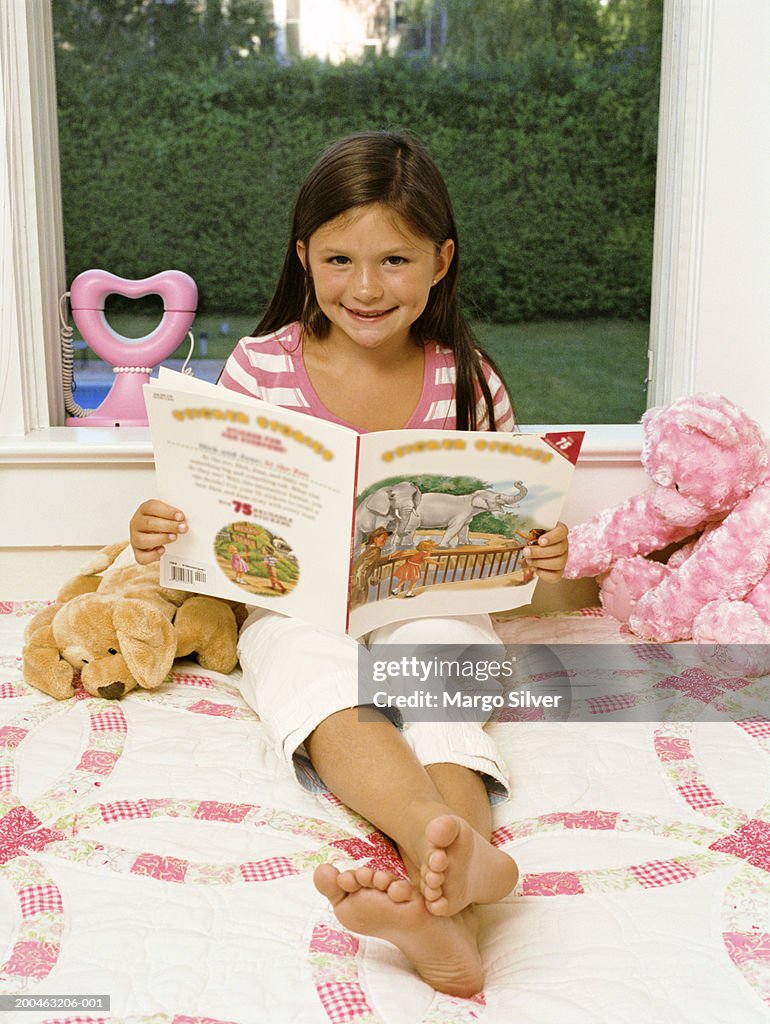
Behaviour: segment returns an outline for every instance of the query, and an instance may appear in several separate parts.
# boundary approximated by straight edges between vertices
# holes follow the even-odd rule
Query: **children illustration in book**
[[[229,544],[228,551],[231,557],[231,567],[233,574],[233,579],[235,583],[240,584],[246,583],[245,576],[249,574],[249,564],[239,551],[235,544]]]
[[[439,561],[435,558],[430,558],[428,553],[434,549],[437,545],[435,541],[425,540],[419,543],[414,551],[394,570],[393,577],[399,581],[391,592],[392,596],[401,596],[405,598],[414,597],[413,588],[416,582],[421,579],[426,564],[438,565]]]
[[[278,560],[275,555],[275,549],[268,545],[262,547],[263,561],[265,566],[270,584],[270,588],[284,594],[287,593],[287,589],[279,579],[277,573]]]
[[[299,567],[296,557],[288,543],[257,522],[233,522],[219,530],[214,541],[214,553],[218,567],[228,579],[253,595],[264,596],[283,596],[293,590],[299,579]]]

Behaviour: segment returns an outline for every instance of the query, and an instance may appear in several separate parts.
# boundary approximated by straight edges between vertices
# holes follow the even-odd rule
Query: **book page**
[[[530,602],[537,581],[523,565],[521,551],[558,522],[582,440],[582,433],[531,435],[417,429],[362,435],[358,479],[349,632],[358,637],[378,626],[403,619],[508,610]]]
[[[338,631],[345,630],[357,438],[351,430],[165,370],[159,378],[144,387],[154,451],[159,498],[183,510],[190,529],[167,547],[161,562],[161,584],[271,609]]]

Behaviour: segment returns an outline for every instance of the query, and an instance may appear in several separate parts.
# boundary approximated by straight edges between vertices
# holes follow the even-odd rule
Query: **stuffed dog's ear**
[[[129,598],[119,598],[114,601],[113,620],[121,652],[131,673],[143,689],[154,689],[161,685],[171,669],[176,653],[176,633],[170,620],[148,601]]]

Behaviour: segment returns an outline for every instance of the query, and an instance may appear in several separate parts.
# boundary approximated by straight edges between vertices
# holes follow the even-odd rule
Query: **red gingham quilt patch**
[[[770,737],[770,719],[768,719],[757,716],[737,723],[739,727],[745,731],[749,735],[755,738],[761,738]]]
[[[677,884],[696,877],[696,873],[687,865],[673,860],[659,860],[629,867],[630,873],[646,888],[663,887],[672,884]]]
[[[151,817],[153,806],[151,801],[145,800],[130,801],[126,800],[118,800],[100,806],[101,817],[105,823],[115,823],[121,821],[142,819]]]
[[[241,875],[246,882],[257,882],[268,881],[299,874],[298,870],[289,858],[279,856],[258,861],[246,862],[240,866]]]
[[[665,645],[652,643],[646,644],[633,644],[629,645],[631,649],[639,659],[649,661],[672,661],[673,657],[671,653]]]
[[[586,702],[589,709],[592,714],[600,714],[609,713],[626,709],[635,706],[636,698],[633,694],[619,694],[593,698],[588,698]]]
[[[332,1024],[344,1024],[366,1013],[371,1013],[371,1009],[359,982],[343,982],[324,982],[316,985],[318,996]]]
[[[60,913],[63,909],[61,894],[54,884],[30,886],[20,890],[18,895],[21,912],[23,917],[31,917],[41,913],[48,912]]]
[[[116,708],[94,714],[91,719],[91,728],[95,731],[113,731],[126,732],[127,725],[123,711]]]
[[[181,673],[173,672],[170,677],[173,682],[177,684],[208,689],[215,689],[216,687],[212,680],[204,676]]]
[[[722,802],[713,792],[709,787],[701,783],[694,782],[676,787],[677,790],[686,802],[694,809],[701,809],[712,807],[721,806]]]

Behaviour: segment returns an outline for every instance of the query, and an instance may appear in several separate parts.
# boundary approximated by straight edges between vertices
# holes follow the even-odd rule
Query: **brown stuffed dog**
[[[37,614],[26,628],[23,655],[23,677],[31,685],[59,700],[73,697],[77,672],[85,690],[93,696],[117,700],[138,686],[150,690],[160,686],[168,674],[175,658],[196,654],[201,667],[224,673],[232,672],[237,662],[236,646],[238,627],[236,613],[242,611],[223,600],[160,587],[158,562],[145,566],[134,564],[110,568],[127,543],[123,542],[103,548],[88,566],[62,588],[55,603]]]

